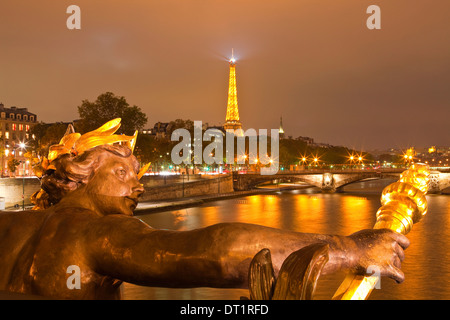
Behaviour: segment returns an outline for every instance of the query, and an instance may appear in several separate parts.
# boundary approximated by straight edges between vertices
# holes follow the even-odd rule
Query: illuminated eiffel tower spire
[[[240,122],[237,97],[236,72],[236,61],[234,57],[234,53],[232,49],[232,56],[229,61],[230,69],[229,80],[228,101],[227,106],[226,121],[224,127],[226,131],[234,132],[236,130],[242,131],[242,126]]]

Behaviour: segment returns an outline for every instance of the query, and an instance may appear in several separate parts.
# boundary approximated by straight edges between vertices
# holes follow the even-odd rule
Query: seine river
[[[346,187],[343,193],[323,194],[316,188],[301,189],[254,195],[239,198],[209,202],[201,206],[138,216],[144,221],[155,228],[178,230],[189,230],[223,222],[244,222],[300,232],[347,235],[360,230],[372,228],[375,222],[375,214],[380,205],[380,194],[382,189],[393,180],[373,180],[353,184]],[[373,291],[370,298],[379,300],[450,299],[450,221],[450,195],[427,195],[429,208],[428,213],[420,222],[416,224],[408,235],[412,245],[405,251],[406,257],[401,267],[407,279],[401,284],[396,284],[392,279],[381,278],[381,288]],[[242,296],[248,296],[248,291],[240,289],[224,289],[206,288],[184,289],[148,288],[125,283],[123,287],[123,299],[201,299],[210,300],[223,299],[238,300]],[[344,277],[342,273],[331,276],[322,277],[319,281],[314,299],[330,299]]]

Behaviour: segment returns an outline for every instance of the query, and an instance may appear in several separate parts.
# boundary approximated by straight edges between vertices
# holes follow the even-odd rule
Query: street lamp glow
[[[298,159],[301,159],[299,162],[301,161],[303,165],[304,164],[308,161],[308,158],[304,155],[300,155],[300,158]]]
[[[351,164],[353,164],[357,157],[356,157],[354,153],[348,153],[347,159],[347,163],[348,162]]]

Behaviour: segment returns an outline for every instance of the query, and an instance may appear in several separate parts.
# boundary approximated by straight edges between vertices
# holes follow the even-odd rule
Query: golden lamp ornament
[[[422,164],[413,164],[410,168],[401,174],[399,181],[389,185],[382,191],[381,202],[382,205],[377,212],[374,229],[388,229],[403,234],[407,234],[412,228],[413,224],[419,222],[423,216],[427,213],[427,201],[425,196],[428,189],[429,175],[430,175],[428,165]],[[334,300],[363,300],[367,298],[379,280],[379,276],[365,276],[349,274],[338,289],[333,297]]]

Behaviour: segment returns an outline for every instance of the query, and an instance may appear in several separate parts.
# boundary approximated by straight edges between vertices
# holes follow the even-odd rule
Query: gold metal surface
[[[411,231],[413,224],[419,222],[423,216],[427,213],[427,201],[425,197],[428,188],[429,174],[429,167],[424,164],[414,164],[409,169],[402,173],[399,181],[389,185],[383,190],[381,198],[381,206],[376,215],[377,219],[375,224],[374,229],[388,229],[402,234],[406,234]],[[379,280],[379,276],[366,276],[353,274],[349,274],[342,283],[333,297],[333,300],[366,300]]]
[[[151,163],[150,162],[148,163],[140,169],[140,172],[139,170],[137,177],[138,175],[138,179],[139,181],[148,169],[150,167]]]
[[[133,136],[119,135],[113,135],[119,129],[121,120],[119,117],[108,122],[97,129],[82,135],[79,133],[70,133],[65,135],[57,145],[52,145],[49,150],[48,161],[51,162],[59,156],[65,154],[70,154],[79,155],[88,150],[97,146],[116,143],[119,142],[124,142],[128,143],[131,150],[133,151],[137,135],[137,131]]]
[[[41,166],[44,171],[50,169],[55,169],[51,164],[51,162],[60,156],[65,154],[80,155],[88,150],[98,146],[117,143],[123,143],[130,148],[133,153],[135,147],[138,133],[137,129],[133,136],[121,135],[115,135],[114,133],[118,130],[121,125],[121,118],[116,118],[106,123],[97,129],[82,135],[79,133],[72,132],[73,128],[67,131],[65,136],[60,140],[59,144],[50,146],[48,157],[43,159],[41,162]],[[140,178],[149,167],[150,163],[145,166],[146,169],[140,174]],[[40,177],[43,173],[36,172]]]

